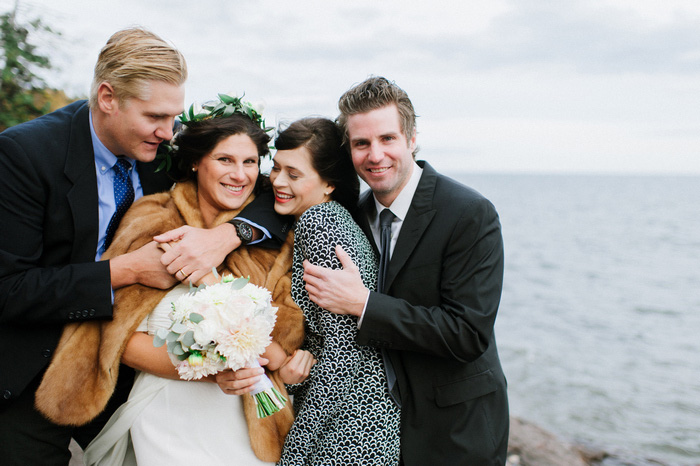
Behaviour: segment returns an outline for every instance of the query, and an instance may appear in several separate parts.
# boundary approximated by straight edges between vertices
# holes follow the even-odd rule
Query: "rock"
[[[508,464],[523,466],[586,466],[590,464],[577,447],[562,440],[553,434],[525,420],[515,417],[511,417],[508,453]]]

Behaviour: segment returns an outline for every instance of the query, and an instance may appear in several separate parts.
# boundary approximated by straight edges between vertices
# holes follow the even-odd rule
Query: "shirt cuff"
[[[366,311],[369,298],[371,291],[369,291],[367,295],[363,309],[361,314],[359,317],[357,325],[358,329],[360,328]]]
[[[243,217],[236,217],[237,220],[240,220],[261,231],[263,235],[263,237],[257,240],[252,241],[248,244],[256,244],[272,238],[272,237],[268,230],[264,227]]]

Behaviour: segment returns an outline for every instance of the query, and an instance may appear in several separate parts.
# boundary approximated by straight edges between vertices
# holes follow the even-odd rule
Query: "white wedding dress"
[[[262,462],[255,456],[251,448],[241,398],[223,393],[216,384],[203,382],[172,380],[137,371],[137,375],[127,402],[118,409],[95,439],[89,444],[84,453],[85,465],[115,466],[130,465],[148,466],[212,464],[217,465],[268,465],[273,463]],[[189,290],[187,285],[179,285],[168,293],[136,330],[153,335],[159,327],[169,328],[171,322],[168,316],[171,309],[171,302]]]

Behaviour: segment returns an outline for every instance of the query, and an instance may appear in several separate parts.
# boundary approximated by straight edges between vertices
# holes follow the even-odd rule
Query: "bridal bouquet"
[[[246,278],[235,279],[230,275],[223,277],[220,282],[209,286],[202,286],[178,298],[172,305],[170,316],[172,323],[169,329],[161,328],[154,337],[154,346],[158,347],[167,343],[167,350],[182,380],[195,380],[228,369],[236,370],[246,367],[259,367],[257,357],[262,354],[271,341],[271,333],[275,324],[277,308],[271,305],[271,294],[267,289],[250,284]],[[267,376],[263,376],[252,392],[259,418],[268,416],[282,409],[287,401],[274,387]]]

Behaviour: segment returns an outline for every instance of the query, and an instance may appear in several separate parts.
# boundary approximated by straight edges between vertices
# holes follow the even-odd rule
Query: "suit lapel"
[[[409,258],[413,253],[420,239],[435,215],[436,211],[432,206],[432,202],[438,173],[426,162],[417,162],[423,169],[422,175],[403,224],[392,255],[387,274],[386,289],[390,290],[394,280]]]
[[[97,184],[94,154],[89,127],[89,111],[86,103],[77,110],[72,119],[64,173],[69,180],[74,184],[67,194],[67,199],[71,212],[75,232],[73,244],[78,245],[71,253],[71,262],[85,261],[89,258],[93,260],[97,249],[98,231],[98,207]]]
[[[371,190],[367,189],[361,196],[358,206],[358,214],[355,220],[363,231],[365,235],[369,240],[378,258],[380,253],[378,245],[375,243],[373,234],[370,227],[369,217],[375,215],[376,208],[374,202]]]

